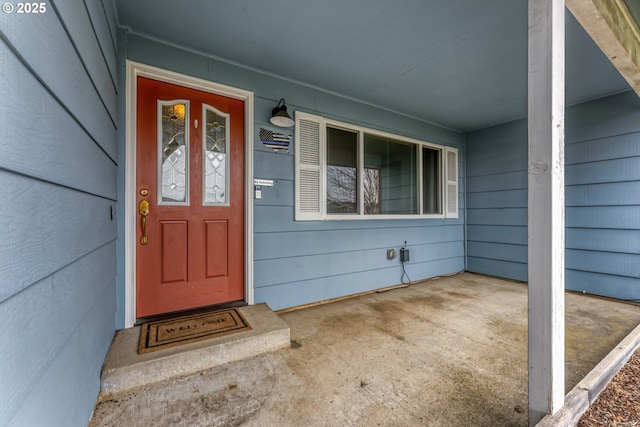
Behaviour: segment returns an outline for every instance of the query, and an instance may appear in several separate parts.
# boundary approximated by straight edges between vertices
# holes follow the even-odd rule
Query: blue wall
[[[400,260],[386,261],[386,248],[399,248],[406,240],[412,252],[407,271],[412,280],[461,271],[464,267],[464,223],[462,197],[460,193],[460,218],[455,220],[387,220],[294,222],[294,160],[295,140],[289,153],[276,153],[263,147],[257,136],[261,126],[273,129],[268,122],[271,110],[280,98],[285,97],[290,112],[298,110],[321,115],[325,117],[459,148],[460,172],[464,170],[464,139],[462,134],[306,86],[166,45],[129,33],[126,40],[126,55],[128,59],[252,91],[255,95],[255,178],[275,179],[274,187],[263,187],[263,199],[255,201],[254,213],[255,241],[255,302],[267,302],[274,310],[398,284],[402,275]],[[124,286],[118,289],[118,319],[123,318]],[[124,262],[123,247],[119,247],[119,262]],[[124,138],[119,138],[120,148],[124,148]],[[119,186],[120,194],[124,195],[124,186]]]
[[[466,196],[467,210],[467,270],[474,272],[527,281],[527,123],[525,119],[467,134],[467,192]]]
[[[566,287],[570,289],[624,299],[640,300],[640,100],[632,91],[573,106],[566,111],[566,147],[565,151],[566,175]],[[467,134],[468,270],[475,272],[527,281],[527,124],[525,119]]]
[[[23,426],[80,426],[88,423],[99,389],[99,374],[115,328],[116,224],[110,213],[116,204],[116,76],[115,25],[111,3],[50,1],[45,3],[46,12],[38,15],[0,14],[0,21],[0,175],[0,325],[0,425]]]

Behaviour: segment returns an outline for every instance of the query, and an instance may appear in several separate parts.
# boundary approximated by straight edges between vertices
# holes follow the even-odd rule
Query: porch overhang
[[[634,16],[634,11],[630,8],[625,0],[566,0],[566,6],[636,93],[640,96],[640,32],[637,15]]]

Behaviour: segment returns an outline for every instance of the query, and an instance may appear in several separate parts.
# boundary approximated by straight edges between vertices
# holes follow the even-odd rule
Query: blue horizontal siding
[[[65,1],[52,1],[52,5],[58,13],[70,38],[82,64],[86,68],[88,76],[97,93],[108,112],[112,121],[115,123],[116,117],[116,99],[117,95],[115,77],[115,55],[113,51],[108,62],[102,52],[103,46],[95,36],[94,27],[85,3],[81,4]],[[105,19],[104,13],[95,16],[96,22]],[[102,4],[94,1],[95,8],[102,12]],[[108,35],[104,34],[106,40],[108,41]]]
[[[510,244],[527,244],[527,226],[508,226],[501,224],[497,225],[468,225],[467,229],[469,241],[484,242],[490,242]]]
[[[482,254],[481,258],[488,259],[493,259],[521,263],[527,263],[528,248],[526,244],[511,244],[487,242],[470,241],[467,246],[469,253]]]
[[[567,249],[565,256],[566,268],[574,270],[599,273],[620,276],[640,278],[640,254],[630,254],[596,251]]]
[[[47,13],[17,17],[10,13],[0,16],[0,63],[3,73],[0,83],[2,128],[0,170],[0,233],[4,241],[0,248],[0,321],[4,326],[0,335],[0,425],[23,426],[87,426],[100,386],[100,370],[115,329],[116,222],[111,213],[116,209],[116,110],[117,95],[113,43],[108,32],[95,29],[96,20],[103,20],[106,26],[105,6],[101,1],[91,14],[83,2],[65,2],[54,0],[47,3]],[[112,46],[107,54],[102,46]]]
[[[116,12],[110,0],[101,0],[102,13],[98,8],[93,6],[96,2],[85,0],[85,4],[87,7],[94,23],[94,28],[96,28],[96,32],[106,58],[108,63],[112,61],[115,65],[111,68],[115,70],[117,60],[118,28],[118,24],[116,16]],[[109,44],[111,48],[107,48]]]
[[[640,301],[640,290],[637,277],[630,277],[616,276],[592,272],[578,271],[567,269],[565,273],[566,288],[571,290],[626,300]]]
[[[324,277],[303,281],[291,282],[279,285],[255,289],[255,299],[261,301],[268,301],[269,306],[275,310],[336,298],[346,295],[383,288],[401,282],[402,270],[396,266],[371,270],[363,272],[330,277]],[[464,257],[458,257],[447,259],[430,261],[417,264],[410,264],[406,266],[407,273],[413,281],[448,274],[452,272],[462,271],[464,267]]]
[[[0,30],[24,62],[28,63],[35,74],[86,131],[93,141],[101,147],[112,160],[116,158],[114,103],[116,98],[103,100],[95,89],[92,78],[86,71],[72,41],[68,36],[64,28],[64,23],[59,20],[57,13],[48,13],[33,15],[26,15],[21,19],[16,19],[13,14],[0,14]],[[18,78],[9,81],[19,82]],[[37,19],[37,24],[32,21]]]
[[[467,175],[468,179],[474,178],[479,176],[488,175],[493,175],[512,172],[519,172],[526,169],[528,157],[528,153],[524,150],[523,152],[507,153],[498,154],[489,158],[483,158],[481,162],[474,162],[468,165],[467,166]]]
[[[348,252],[375,249],[398,248],[406,241],[412,246],[461,241],[463,225],[446,225],[433,227],[417,226],[378,229],[374,227],[357,229],[341,230],[330,230],[320,233],[314,231],[267,233],[257,233],[254,240],[254,260],[263,260],[325,254],[335,252]],[[309,244],[309,240],[314,240],[314,245]]]
[[[116,165],[65,110],[61,108],[54,96],[32,75],[26,67],[9,49],[6,45],[0,42],[0,57],[2,57],[3,72],[7,75],[16,76],[16,80],[8,79],[0,79],[0,91],[3,97],[0,113],[5,117],[11,117],[12,125],[3,127],[3,154],[0,158],[0,168],[23,175],[34,177],[115,200]]]
[[[255,165],[254,170],[254,174],[256,178],[265,177],[276,180],[281,179],[293,181],[294,175],[294,156],[281,153],[276,153],[269,149],[269,151],[255,151],[254,161]]]
[[[9,298],[16,293],[62,268],[87,253],[115,239],[115,222],[110,217],[110,209],[114,206],[112,201],[4,171],[0,171],[0,197],[7,202],[0,205],[0,233],[3,237],[3,243],[0,247],[0,276],[3,284],[0,288],[0,302]]]
[[[468,193],[466,197],[468,205],[474,209],[509,208],[526,208],[528,194],[526,189],[520,189],[518,190],[503,190],[480,192]]]
[[[527,189],[527,174],[526,169],[522,171],[495,174],[491,173],[486,175],[471,177],[467,179],[466,186],[468,193],[482,192],[497,191],[512,190]]]
[[[637,142],[637,133],[631,133],[606,137],[593,140],[574,142],[566,145],[565,149],[566,165],[587,163],[605,160],[620,159],[640,156],[640,146]]]
[[[566,228],[566,249],[579,249],[604,252],[613,252],[629,254],[640,254],[640,230],[632,230],[596,229],[574,228]]]
[[[565,185],[566,263],[566,285],[568,289],[625,299],[640,299],[640,102],[635,94],[629,92],[570,107],[566,113]],[[527,183],[526,162],[527,142],[526,119],[467,134],[467,166],[469,173],[467,185],[468,242],[467,247],[468,271],[522,280],[527,279]],[[522,250],[508,251],[509,243]],[[505,164],[497,165],[502,160]]]
[[[112,4],[107,0],[94,1],[92,0],[84,0],[84,5],[90,17],[93,31],[96,36],[103,59],[106,63],[109,71],[110,77],[117,88],[117,25],[115,11]]]
[[[477,209],[469,207],[467,211],[469,225],[496,225],[519,226],[527,226],[527,208],[515,208]]]
[[[401,267],[398,258],[391,260],[386,259],[386,248],[378,248],[355,251],[342,251],[340,247],[332,247],[332,253],[254,261],[255,284],[256,288],[291,282],[304,281],[318,278],[342,276],[347,274],[362,273],[372,270],[383,269],[394,265],[399,272]],[[406,245],[410,250],[412,263],[416,264],[441,259],[460,257],[464,250],[464,246],[462,241],[449,242],[418,245]],[[392,246],[398,250],[402,243]]]
[[[578,142],[592,141],[603,138],[617,138],[624,135],[638,133],[638,125],[639,103],[638,96],[631,90],[624,93],[595,100],[577,105],[567,109],[565,119],[565,140],[567,144]]]
[[[526,141],[528,133],[527,124],[526,120],[518,120],[497,126],[490,127],[467,134],[467,158],[468,168],[472,169],[477,167],[470,165],[476,161],[489,159],[493,157],[509,155],[516,153],[527,153],[527,147],[522,145],[522,141]],[[481,168],[481,164],[477,166]],[[469,161],[474,159],[474,162]]]
[[[612,183],[601,183],[567,186],[565,196],[565,203],[567,207],[604,206],[632,206],[640,204],[640,195],[635,194],[638,190],[638,182],[614,182]]]
[[[527,263],[520,263],[507,261],[473,256],[468,256],[467,265],[467,270],[476,273],[522,281],[526,281],[528,276]]]
[[[185,74],[204,79],[207,79],[210,67],[208,58],[202,56],[190,51],[183,50],[173,46],[148,41],[144,38],[133,34],[126,34],[125,44],[124,47],[119,47],[118,51],[126,51],[127,58],[141,63],[150,64],[163,69]],[[211,69],[212,74],[217,70]],[[243,86],[234,85],[238,88]]]
[[[579,185],[601,183],[605,183],[635,181],[640,181],[640,169],[638,166],[638,157],[631,157],[620,159],[606,160],[581,164],[568,165],[565,169],[565,183],[568,185]]]
[[[596,206],[592,207],[566,207],[566,218],[565,222],[567,227],[585,228],[610,229],[624,229],[635,230],[640,229],[640,206]]]
[[[99,386],[99,373],[103,359],[95,354],[106,354],[113,330],[115,263],[115,244],[112,242],[100,248],[63,269],[36,283],[12,298],[11,303],[0,305],[0,319],[7,328],[0,345],[3,362],[0,366],[1,389],[6,392],[2,405],[10,412],[17,412],[16,419],[32,419],[41,421],[56,413],[53,402],[64,404],[71,409],[75,407],[64,400],[70,397],[55,391],[65,389],[58,383],[49,383],[47,376],[66,378],[63,383],[76,382],[89,385],[89,389],[97,390]],[[94,330],[84,321],[94,313],[99,316],[109,316],[109,322]],[[92,334],[85,342],[76,343],[87,348],[67,347],[80,328],[89,328],[84,335]],[[85,360],[81,360],[79,365],[66,363],[55,367],[57,358],[79,357],[84,354]],[[88,422],[87,409],[91,408],[84,396],[84,422]],[[49,389],[51,396],[33,391],[39,388]],[[76,386],[69,384],[69,393],[76,394]],[[80,366],[93,368],[85,370],[74,370]],[[11,423],[17,425],[37,425],[30,423]],[[77,355],[62,355],[69,350]],[[96,308],[83,302],[91,302]],[[24,309],[30,314],[25,316]],[[86,287],[85,283],[93,283]]]

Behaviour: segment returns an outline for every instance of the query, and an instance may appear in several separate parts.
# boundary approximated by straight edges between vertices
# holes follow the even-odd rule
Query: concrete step
[[[241,313],[251,326],[251,330],[241,332],[143,354],[138,354],[140,326],[116,332],[102,369],[101,382],[101,393],[103,397],[127,391],[138,387],[205,370],[227,363],[240,360],[290,346],[290,330],[288,325],[265,304],[239,307]]]

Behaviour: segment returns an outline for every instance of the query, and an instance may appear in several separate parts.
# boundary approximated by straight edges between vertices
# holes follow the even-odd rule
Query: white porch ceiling
[[[455,129],[466,131],[525,117],[527,103],[527,0],[402,0],[398,1],[342,0],[305,1],[295,0],[239,0],[233,1],[189,0],[115,0],[119,23],[134,32],[169,42],[395,111]],[[568,105],[630,89],[628,85],[571,14],[566,12],[566,99]]]

